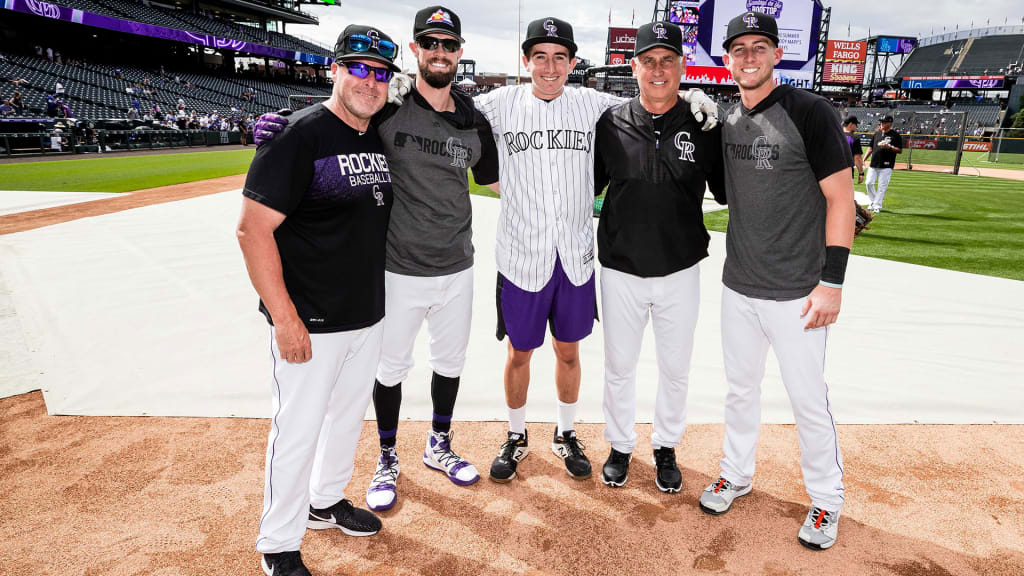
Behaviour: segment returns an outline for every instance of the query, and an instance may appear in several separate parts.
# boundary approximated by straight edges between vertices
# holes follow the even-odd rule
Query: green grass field
[[[1020,280],[1024,278],[1024,182],[1003,179],[958,177],[934,173],[895,171],[885,198],[885,208],[854,242],[854,254],[953,270]],[[728,217],[727,210],[704,215],[707,228],[725,232]],[[856,188],[864,192],[862,184]]]
[[[192,153],[107,157],[96,156],[84,159],[45,161],[0,165],[0,190],[35,190],[89,192],[124,192],[246,173],[256,150],[251,150],[213,151]]]
[[[935,173],[896,171],[886,197],[886,210],[877,216],[871,228],[858,237],[854,246],[854,254],[1024,281],[1024,182],[990,178],[969,178]],[[32,190],[121,192],[245,173],[255,150],[239,150],[110,158],[96,157],[85,159],[0,165],[0,190]],[[709,229],[725,231],[729,213],[722,211],[704,216]],[[471,182],[471,193],[494,197],[489,189]]]

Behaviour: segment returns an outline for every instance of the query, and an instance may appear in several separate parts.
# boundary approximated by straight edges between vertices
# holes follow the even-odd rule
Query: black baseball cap
[[[885,115],[880,118],[880,123],[890,123],[894,120],[892,116],[890,115]]]
[[[643,52],[655,48],[662,47],[673,51],[682,56],[682,32],[679,26],[673,23],[665,21],[657,21],[639,27],[636,32],[634,51],[634,56],[638,56]]]
[[[741,36],[749,34],[755,34],[768,37],[777,47],[779,43],[778,32],[778,26],[775,18],[768,14],[752,11],[748,11],[730,20],[727,27],[727,35],[722,47],[727,51],[732,41]]]
[[[859,121],[857,117],[853,115],[851,115],[846,117],[843,121],[843,125],[851,124],[859,125]]]
[[[529,23],[527,30],[527,39],[523,42],[522,47],[524,54],[528,52],[529,48],[540,43],[554,43],[567,47],[570,51],[570,56],[574,57],[577,51],[577,46],[574,41],[573,28],[569,23],[555,17],[548,17],[535,20]]]
[[[461,43],[466,41],[461,35],[461,22],[459,16],[453,11],[442,6],[431,6],[421,10],[416,13],[413,29],[414,40],[425,34],[436,33],[451,35]]]
[[[385,64],[393,71],[400,71],[399,67],[394,64],[394,58],[397,53],[397,48],[390,36],[376,28],[364,25],[352,24],[347,26],[338,38],[334,50],[335,59],[340,62],[363,59],[371,60]],[[369,39],[369,42],[361,42],[367,48],[362,51],[357,50],[355,46],[361,43],[348,40],[355,36],[359,36]],[[381,42],[391,43],[392,48],[390,58],[380,52],[389,52],[380,46]]]

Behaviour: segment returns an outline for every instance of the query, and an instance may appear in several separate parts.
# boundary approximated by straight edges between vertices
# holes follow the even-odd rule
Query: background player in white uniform
[[[792,406],[800,443],[802,473],[812,505],[798,533],[799,542],[812,549],[827,549],[834,544],[843,501],[842,460],[823,373],[828,327],[839,315],[846,264],[853,238],[854,208],[850,150],[828,100],[787,85],[774,86],[772,68],[782,60],[776,20],[767,14],[748,12],[729,21],[723,59],[740,89],[741,102],[734,105],[722,123],[727,193],[730,208],[722,303],[722,342],[728,389],[725,416],[726,428],[720,477],[701,494],[700,506],[706,513],[724,514],[737,497],[750,493],[760,421],[760,388],[769,346],[774,350]]]
[[[638,27],[632,68],[640,89],[639,97],[605,112],[597,123],[595,168],[596,190],[608,189],[601,212],[598,232],[605,359],[604,413],[606,418],[605,437],[613,446],[601,472],[604,484],[621,487],[627,480],[630,460],[635,447],[636,368],[645,327],[650,316],[656,339],[659,377],[652,438],[657,487],[664,492],[679,492],[682,482],[674,451],[685,431],[688,378],[699,304],[699,261],[708,255],[709,236],[703,224],[702,203],[707,184],[720,202],[725,202],[720,130],[705,132],[676,92],[685,69],[681,28],[670,22],[656,22]]]
[[[870,201],[870,211],[877,214],[881,211],[885,195],[891,179],[896,158],[902,151],[903,144],[901,135],[893,129],[893,116],[885,115],[880,120],[879,127],[873,135],[870,147],[864,161],[870,160],[865,184]]]
[[[252,283],[260,297],[260,308],[272,326],[270,347],[274,366],[271,427],[267,445],[264,503],[257,542],[265,574],[279,576],[310,576],[298,553],[306,528],[339,528],[349,535],[371,535],[381,528],[380,520],[370,512],[356,508],[344,497],[379,356],[384,312],[384,245],[392,201],[390,175],[379,137],[369,120],[384,105],[396,47],[385,34],[371,27],[349,25],[339,38],[331,68],[335,87],[329,100],[298,113],[275,142],[258,150],[245,183],[242,211],[237,234]]]
[[[496,243],[496,261],[499,274],[498,312],[499,316],[498,337],[509,336],[508,355],[504,374],[506,401],[509,411],[509,434],[491,468],[490,478],[501,483],[515,478],[517,463],[528,454],[525,408],[532,351],[543,343],[545,326],[550,321],[556,358],[556,384],[559,406],[552,450],[564,459],[569,475],[585,479],[592,469],[575,434],[574,423],[581,375],[577,343],[592,331],[595,294],[593,283],[594,258],[592,221],[594,127],[602,112],[624,100],[589,89],[567,87],[568,74],[576,64],[572,26],[552,16],[529,23],[522,58],[532,78],[531,84],[499,89],[475,98],[499,141],[501,203]],[[700,93],[700,110],[712,124],[718,113],[714,103]]]

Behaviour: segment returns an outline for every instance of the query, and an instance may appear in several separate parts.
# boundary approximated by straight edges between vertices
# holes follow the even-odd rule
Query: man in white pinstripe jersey
[[[509,337],[504,383],[509,417],[509,433],[490,469],[491,480],[504,483],[516,477],[517,464],[528,454],[525,408],[532,352],[543,343],[546,324],[550,326],[556,360],[555,378],[559,405],[552,450],[564,460],[569,476],[580,479],[590,477],[591,466],[573,429],[581,375],[577,343],[591,333],[596,312],[592,210],[594,184],[593,149],[595,124],[603,111],[625,100],[593,90],[566,88],[568,74],[576,65],[572,25],[551,16],[530,22],[523,46],[523,62],[531,76],[531,84],[500,89],[474,98],[477,107],[491,125],[499,150],[501,204],[496,241],[498,338]],[[700,92],[688,94],[697,113],[707,117],[706,130],[717,122],[717,107]]]

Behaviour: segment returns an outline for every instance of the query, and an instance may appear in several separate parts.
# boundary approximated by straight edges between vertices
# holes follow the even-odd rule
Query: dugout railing
[[[101,129],[80,133],[76,131],[61,132],[51,131],[8,133],[0,133],[0,156],[8,157],[21,156],[47,156],[118,152],[161,149],[208,147],[241,143],[242,134],[238,132],[195,130],[111,130]]]

